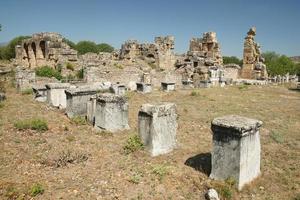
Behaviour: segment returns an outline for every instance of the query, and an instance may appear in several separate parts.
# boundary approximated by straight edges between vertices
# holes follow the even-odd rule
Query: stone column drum
[[[259,129],[263,124],[261,121],[235,115],[229,115],[222,117],[216,118],[212,121],[211,126],[213,133],[212,169],[210,178],[218,180],[225,180],[228,178],[235,178],[237,185],[237,187],[240,191],[244,185],[250,182],[260,174],[260,153],[261,151]]]
[[[138,131],[141,139],[147,150],[154,156],[167,153],[173,150],[176,146],[176,137],[177,121],[176,105],[173,103],[163,103],[155,105],[147,104],[142,105],[138,115]]]
[[[111,132],[115,132],[119,130],[129,129],[128,120],[128,101],[126,97],[125,96],[117,95],[109,93],[105,93],[97,96],[96,103],[95,119],[95,123],[94,127],[97,129],[110,131]]]

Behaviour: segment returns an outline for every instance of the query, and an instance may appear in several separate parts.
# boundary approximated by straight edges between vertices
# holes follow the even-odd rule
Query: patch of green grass
[[[43,119],[28,119],[26,120],[21,120],[14,123],[14,127],[19,130],[21,131],[29,129],[39,131],[37,132],[42,132],[48,130],[48,126],[47,121],[46,121]]]
[[[39,67],[35,69],[36,75],[42,77],[50,77],[48,78],[54,77],[59,80],[63,79],[62,78],[62,77],[61,73],[57,70],[54,69],[54,68],[47,66],[42,66],[44,67]]]
[[[192,91],[190,94],[190,96],[199,96],[199,92],[195,91]]]
[[[248,85],[242,84],[243,85],[239,85],[238,88],[240,90],[246,90],[250,87]]]
[[[71,117],[71,122],[77,125],[86,125],[87,123],[86,118],[82,116],[76,116],[72,118]]]
[[[139,184],[143,176],[144,175],[140,172],[137,172],[133,174],[128,181],[135,184]]]
[[[68,135],[66,138],[68,142],[72,142],[76,140],[76,139],[74,135]]]
[[[31,187],[29,192],[30,196],[35,197],[35,196],[43,194],[45,190],[44,189],[42,185],[37,183],[38,184],[35,184]]]
[[[129,154],[136,151],[140,150],[144,148],[144,146],[139,136],[137,135],[134,135],[130,136],[125,145],[123,148],[123,149],[125,153],[125,154]]]
[[[4,103],[2,102],[0,102],[0,109],[3,108],[4,108]]]
[[[164,164],[161,164],[153,166],[152,171],[152,173],[159,177],[159,180],[162,180],[165,176],[166,175],[168,174],[169,168],[167,165]]]
[[[270,136],[275,142],[280,144],[284,142],[284,137],[281,133],[272,131],[271,132]]]
[[[22,91],[21,92],[22,95],[28,95],[33,94],[33,90],[30,88],[31,89],[26,89]]]
[[[114,62],[114,66],[119,69],[123,69],[124,68],[121,64],[115,63]]]

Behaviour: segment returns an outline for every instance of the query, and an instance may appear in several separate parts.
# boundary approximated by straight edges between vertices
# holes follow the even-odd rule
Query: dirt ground
[[[254,86],[242,87],[234,86],[224,88],[197,89],[192,96],[192,90],[179,90],[175,92],[165,93],[158,91],[145,95],[134,93],[129,93],[129,116],[130,130],[113,134],[96,132],[90,125],[76,125],[67,118],[62,111],[49,107],[44,103],[34,102],[32,95],[23,95],[18,93],[12,88],[7,88],[7,99],[0,108],[0,199],[130,199],[204,199],[204,195],[209,187],[216,187],[223,197],[229,199],[300,199],[300,91],[290,90],[283,86]],[[262,175],[240,192],[234,190],[230,184],[213,181],[208,178],[210,171],[210,154],[212,146],[212,139],[210,124],[213,118],[229,114],[235,114],[258,119],[264,122],[261,132],[262,155],[261,164]],[[129,137],[137,133],[137,113],[142,103],[150,103],[166,101],[176,103],[178,112],[178,128],[177,132],[178,148],[169,154],[156,157],[151,157],[144,149],[126,155],[123,149]],[[41,133],[31,130],[19,131],[13,126],[16,121],[31,118],[42,118],[48,122],[49,130]],[[31,198],[29,191],[32,185],[39,183],[44,189],[44,193]],[[58,164],[58,158],[65,158],[72,155],[77,160],[64,166]]]

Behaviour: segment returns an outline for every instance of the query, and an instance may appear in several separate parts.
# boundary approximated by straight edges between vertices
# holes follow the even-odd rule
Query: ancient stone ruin
[[[268,77],[266,66],[263,62],[264,62],[264,58],[261,55],[260,45],[259,44],[255,42],[256,28],[252,27],[248,32],[246,37],[245,38],[244,46],[243,61],[243,66],[241,72],[241,78],[250,79],[267,79]]]
[[[135,40],[129,40],[124,43],[121,48],[119,58],[122,59],[128,60],[134,62],[139,57],[147,61],[148,63],[153,65],[161,69],[171,69],[174,67],[175,61],[176,61],[174,51],[173,53],[174,47],[174,40],[175,40],[173,36],[167,36],[165,37],[155,37],[155,42],[150,44],[146,43],[140,44]]]
[[[36,78],[35,71],[32,70],[24,67],[20,67],[20,66],[16,68],[16,73],[15,77],[16,81],[16,88],[19,90],[17,91],[22,91],[33,88],[32,87],[32,85],[36,83]]]
[[[177,115],[176,109],[176,105],[172,103],[163,103],[155,105],[149,104],[144,104],[142,105],[138,115],[138,131],[142,141],[146,147],[146,149],[150,152],[152,156],[156,156],[162,154],[168,153],[174,149],[176,145]]]
[[[71,86],[71,84],[67,83],[48,83],[47,85],[46,83],[47,93],[47,103],[51,105],[52,106],[60,108],[66,108],[67,101],[66,97],[65,90],[71,88],[69,87],[74,87],[76,86]]]
[[[23,40],[21,45],[16,45],[16,61],[17,65],[20,65],[26,67],[33,68],[47,65],[54,67],[59,64],[63,65],[67,62],[77,62],[77,50],[71,49],[68,44],[64,42],[63,38],[60,34],[56,33],[51,33],[47,32],[45,33],[41,33],[33,34],[31,38]]]
[[[34,95],[34,99],[37,101],[42,102],[46,102],[47,100],[47,89],[45,85],[46,84],[42,84],[38,85],[34,85],[32,88]]]
[[[225,180],[229,178],[234,178],[237,184],[238,189],[241,190],[244,185],[250,182],[260,174],[260,153],[261,151],[259,130],[262,125],[261,121],[244,117],[233,115],[216,118],[212,121],[211,128],[213,132],[212,168],[210,178],[218,180]]]

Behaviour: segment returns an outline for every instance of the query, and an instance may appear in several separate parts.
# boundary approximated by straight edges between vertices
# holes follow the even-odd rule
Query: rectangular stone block
[[[170,152],[176,147],[176,142],[177,118],[176,105],[173,103],[164,103],[155,105],[149,104],[143,104],[138,114],[138,131],[141,139],[146,148],[151,154],[152,156],[156,156],[162,154]]]
[[[224,116],[225,117],[215,118],[212,122],[211,127],[213,134],[212,168],[210,178],[218,180],[225,180],[228,178],[235,178],[237,185],[237,187],[240,191],[244,185],[250,182],[260,174],[260,153],[261,151],[259,129],[262,125],[261,121],[244,117],[234,115]]]
[[[52,106],[62,108],[66,108],[66,97],[65,90],[71,87],[72,86],[68,83],[48,83],[47,85],[46,83],[47,93],[47,102]]]
[[[175,82],[161,82],[161,85],[162,91],[166,91],[167,92],[171,91],[175,91]]]
[[[124,84],[112,84],[110,88],[110,91],[115,94],[118,95],[125,95],[126,91],[126,88]]]
[[[101,130],[106,130],[111,132],[115,132],[119,130],[129,129],[128,120],[128,101],[126,97],[119,95],[112,94],[108,93],[104,93],[97,96],[96,102],[95,123],[94,127]]]
[[[91,96],[87,103],[87,121],[94,126],[95,122],[95,118],[96,104],[96,95],[92,95],[94,96]]]
[[[151,84],[141,83],[136,83],[137,85],[137,92],[144,93],[151,93],[152,91],[152,85]]]
[[[66,98],[67,98],[66,109],[66,113],[69,118],[71,118],[75,116],[86,116],[87,112],[87,103],[90,99],[91,97],[97,93],[97,91],[96,87],[90,87],[92,88],[84,87],[82,88],[70,88],[65,90]]]
[[[32,88],[32,89],[34,93],[34,99],[37,101],[42,102],[46,102],[47,100],[47,89],[45,85],[34,85]]]

